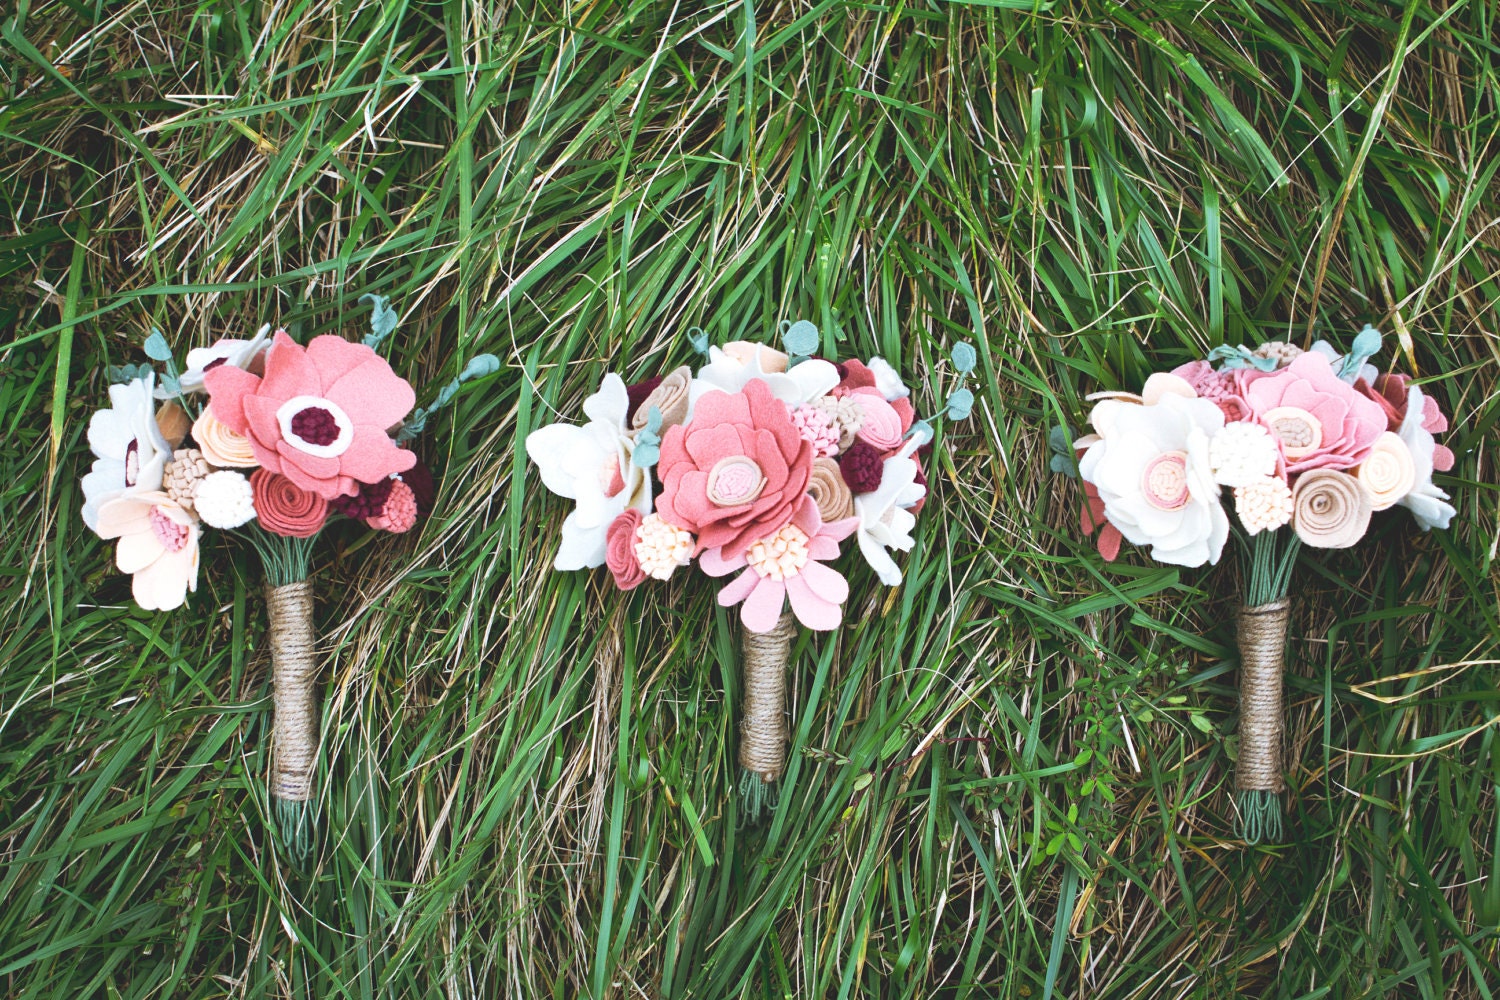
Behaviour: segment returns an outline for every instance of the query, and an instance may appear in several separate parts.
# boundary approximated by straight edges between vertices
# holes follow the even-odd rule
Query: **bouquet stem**
[[[764,810],[776,806],[777,784],[785,765],[787,736],[785,718],[786,686],[794,619],[790,613],[784,613],[771,631],[762,634],[746,630],[741,634],[745,693],[738,758],[743,770],[740,786],[747,818],[754,822]]]
[[[1240,817],[1238,833],[1248,844],[1279,840],[1284,829],[1280,796],[1285,787],[1282,763],[1284,728],[1282,689],[1290,602],[1288,595],[1291,574],[1300,545],[1295,535],[1279,552],[1276,540],[1278,532],[1268,531],[1258,534],[1252,542],[1247,603],[1237,615],[1237,638],[1240,655],[1240,700],[1239,751],[1235,779]]]

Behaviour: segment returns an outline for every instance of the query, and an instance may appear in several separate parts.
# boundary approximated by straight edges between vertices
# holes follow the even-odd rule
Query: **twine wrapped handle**
[[[769,784],[779,779],[785,765],[787,736],[785,719],[786,679],[794,630],[792,614],[784,613],[770,632],[758,633],[745,629],[742,634],[742,649],[745,692],[738,759],[743,769],[759,777],[762,783]]]
[[[1278,794],[1285,788],[1281,758],[1283,730],[1282,679],[1290,603],[1288,597],[1253,607],[1243,607],[1238,611],[1237,634],[1240,656],[1240,699],[1239,752],[1236,773],[1236,787],[1239,791]]]
[[[275,798],[291,802],[307,802],[311,797],[318,742],[318,719],[314,693],[316,662],[312,612],[312,589],[309,581],[303,581],[267,588],[267,597],[273,677],[273,699],[274,705],[270,791]]]

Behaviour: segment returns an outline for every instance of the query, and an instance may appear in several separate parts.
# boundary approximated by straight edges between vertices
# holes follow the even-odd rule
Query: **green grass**
[[[1500,981],[1495,567],[1500,60],[1494,4],[1059,2],[721,3],[53,3],[0,13],[0,586],[0,992],[14,997],[445,996],[605,997],[1490,996]],[[550,571],[564,505],[545,494],[515,443],[537,424],[573,414],[607,369],[635,378],[690,360],[685,328],[753,338],[799,316],[820,325],[825,352],[885,355],[909,375],[929,413],[956,383],[945,351],[962,338],[980,347],[975,416],[940,439],[932,499],[899,591],[854,568],[849,627],[830,639],[799,638],[792,687],[794,753],[780,810],[767,827],[738,829],[735,785],[736,630],[700,577],[619,595],[602,575]],[[267,831],[268,667],[260,577],[251,551],[218,544],[187,610],[146,616],[78,516],[88,414],[154,324],[179,350],[276,319],[301,334],[364,328],[363,292],[389,295],[406,317],[388,349],[397,371],[434,390],[479,350],[498,354],[503,370],[434,421],[420,448],[444,478],[440,507],[415,538],[338,534],[320,550],[317,615],[326,641],[324,842],[307,867],[290,866]],[[1369,320],[1455,418],[1455,530],[1423,536],[1404,514],[1381,516],[1359,550],[1302,560],[1291,630],[1289,842],[1250,849],[1232,838],[1233,606],[1242,583],[1231,560],[1212,573],[1156,567],[1137,552],[1106,568],[1074,530],[1079,491],[1046,473],[1047,426],[1081,421],[1088,391],[1125,387],[1222,342],[1348,337]]]

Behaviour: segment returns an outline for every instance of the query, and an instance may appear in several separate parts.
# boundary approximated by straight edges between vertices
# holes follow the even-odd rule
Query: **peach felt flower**
[[[709,392],[697,402],[692,422],[670,428],[662,440],[658,473],[663,483],[656,510],[665,520],[696,535],[700,549],[721,548],[726,559],[740,558],[755,540],[771,536],[788,523],[806,493],[814,455],[813,446],[802,437],[784,405],[764,382],[752,379],[739,393]]]
[[[810,630],[829,631],[838,627],[842,618],[842,605],[849,593],[846,579],[823,562],[839,556],[839,543],[856,530],[860,521],[854,517],[824,525],[814,503],[806,499],[797,507],[792,520],[768,536],[760,538],[738,556],[728,556],[722,548],[707,549],[700,557],[700,565],[709,576],[723,577],[743,568],[743,572],[719,591],[718,602],[723,607],[741,604],[741,618],[746,628],[757,633],[773,630],[788,600],[797,619]]]
[[[413,390],[372,348],[331,335],[316,336],[304,349],[279,330],[266,354],[264,378],[226,364],[206,370],[204,377],[214,417],[249,440],[256,460],[262,467],[327,500],[357,492],[359,483],[371,483],[413,467],[415,454],[397,447],[387,432],[407,415],[416,401]]]

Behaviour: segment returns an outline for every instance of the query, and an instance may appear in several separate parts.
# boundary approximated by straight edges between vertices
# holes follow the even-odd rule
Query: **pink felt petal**
[[[746,628],[759,633],[769,632],[776,626],[785,605],[786,593],[786,584],[767,578],[758,578],[754,588],[745,599],[741,611],[742,621]]]
[[[795,579],[805,582],[809,589],[821,599],[836,604],[841,604],[848,598],[849,588],[847,581],[842,574],[823,563],[809,560]]]
[[[835,542],[840,542],[852,535],[859,527],[860,519],[856,517],[851,517],[822,525],[820,537],[831,539]]]
[[[659,472],[665,477],[667,470],[690,460],[685,446],[686,430],[685,425],[674,425],[666,430],[661,442],[658,465]]]
[[[306,350],[297,344],[283,331],[277,331],[267,354],[265,379],[258,394],[282,402],[300,395],[321,395],[321,385],[316,366],[308,357]]]
[[[824,535],[815,535],[810,538],[808,545],[809,557],[814,560],[825,561],[832,561],[837,559],[840,553],[840,547],[838,541]]]
[[[769,431],[774,435],[778,450],[784,454],[794,454],[801,439],[800,433],[792,422],[785,403],[775,397],[767,384],[759,380],[753,380],[746,385],[744,392],[751,420],[758,430]]]
[[[1118,557],[1123,536],[1120,531],[1111,524],[1106,523],[1097,540],[1097,548],[1101,555],[1108,561],[1115,561]]]
[[[693,424],[705,427],[714,427],[722,424],[733,425],[742,425],[750,422],[748,405],[744,396],[738,393],[732,394],[717,390],[713,390],[702,396],[694,406]]]
[[[791,522],[811,538],[818,536],[823,526],[820,512],[809,496],[804,495],[794,511]]]
[[[261,379],[239,368],[227,364],[218,366],[204,373],[204,384],[210,395],[210,407],[216,419],[242,435],[246,433],[246,418],[243,405],[245,399],[253,397],[261,384]]]
[[[696,427],[697,416],[695,415],[694,429],[686,436],[685,447],[693,462],[701,469],[707,470],[720,460],[745,453],[736,427],[728,425],[707,425]]]
[[[915,420],[915,410],[908,397],[899,397],[888,404],[896,411],[900,420],[901,431],[904,436],[910,429]]]
[[[1454,467],[1455,457],[1451,449],[1443,445],[1435,444],[1432,458],[1434,470],[1441,472],[1448,472]]]
[[[715,548],[704,551],[699,558],[699,566],[708,575],[712,577],[722,577],[747,566],[747,559],[743,554],[734,558],[726,558],[721,549]]]
[[[349,341],[338,335],[325,334],[313,338],[306,347],[306,354],[318,373],[320,388],[315,394],[331,398],[329,394],[341,379],[372,361],[379,361],[388,371],[389,367],[373,349],[362,343]]]
[[[257,395],[244,399],[244,409],[247,425],[246,429],[243,433],[248,437],[258,458],[262,450],[272,451],[282,438],[280,423],[277,417],[278,403],[275,399]]]
[[[405,380],[396,376],[384,359],[377,356],[371,358],[341,377],[324,393],[325,397],[343,409],[359,424],[367,423],[385,430],[399,424],[416,404],[414,390]]]
[[[826,600],[814,593],[807,583],[804,575],[793,578],[787,582],[787,594],[796,617],[804,626],[817,631],[831,631],[838,628],[841,623],[842,613],[840,606]]]
[[[369,426],[356,426],[354,436],[349,448],[338,459],[338,473],[366,483],[375,483],[391,475],[407,471],[416,464],[416,455],[412,451],[399,448],[384,430]]]
[[[342,494],[337,481],[339,470],[339,459],[317,457],[299,451],[284,442],[277,442],[277,452],[281,467],[280,473],[303,490],[317,494],[328,501]]]
[[[720,606],[730,607],[745,600],[755,588],[760,579],[754,571],[747,569],[731,582],[727,584],[718,592],[717,599]]]

